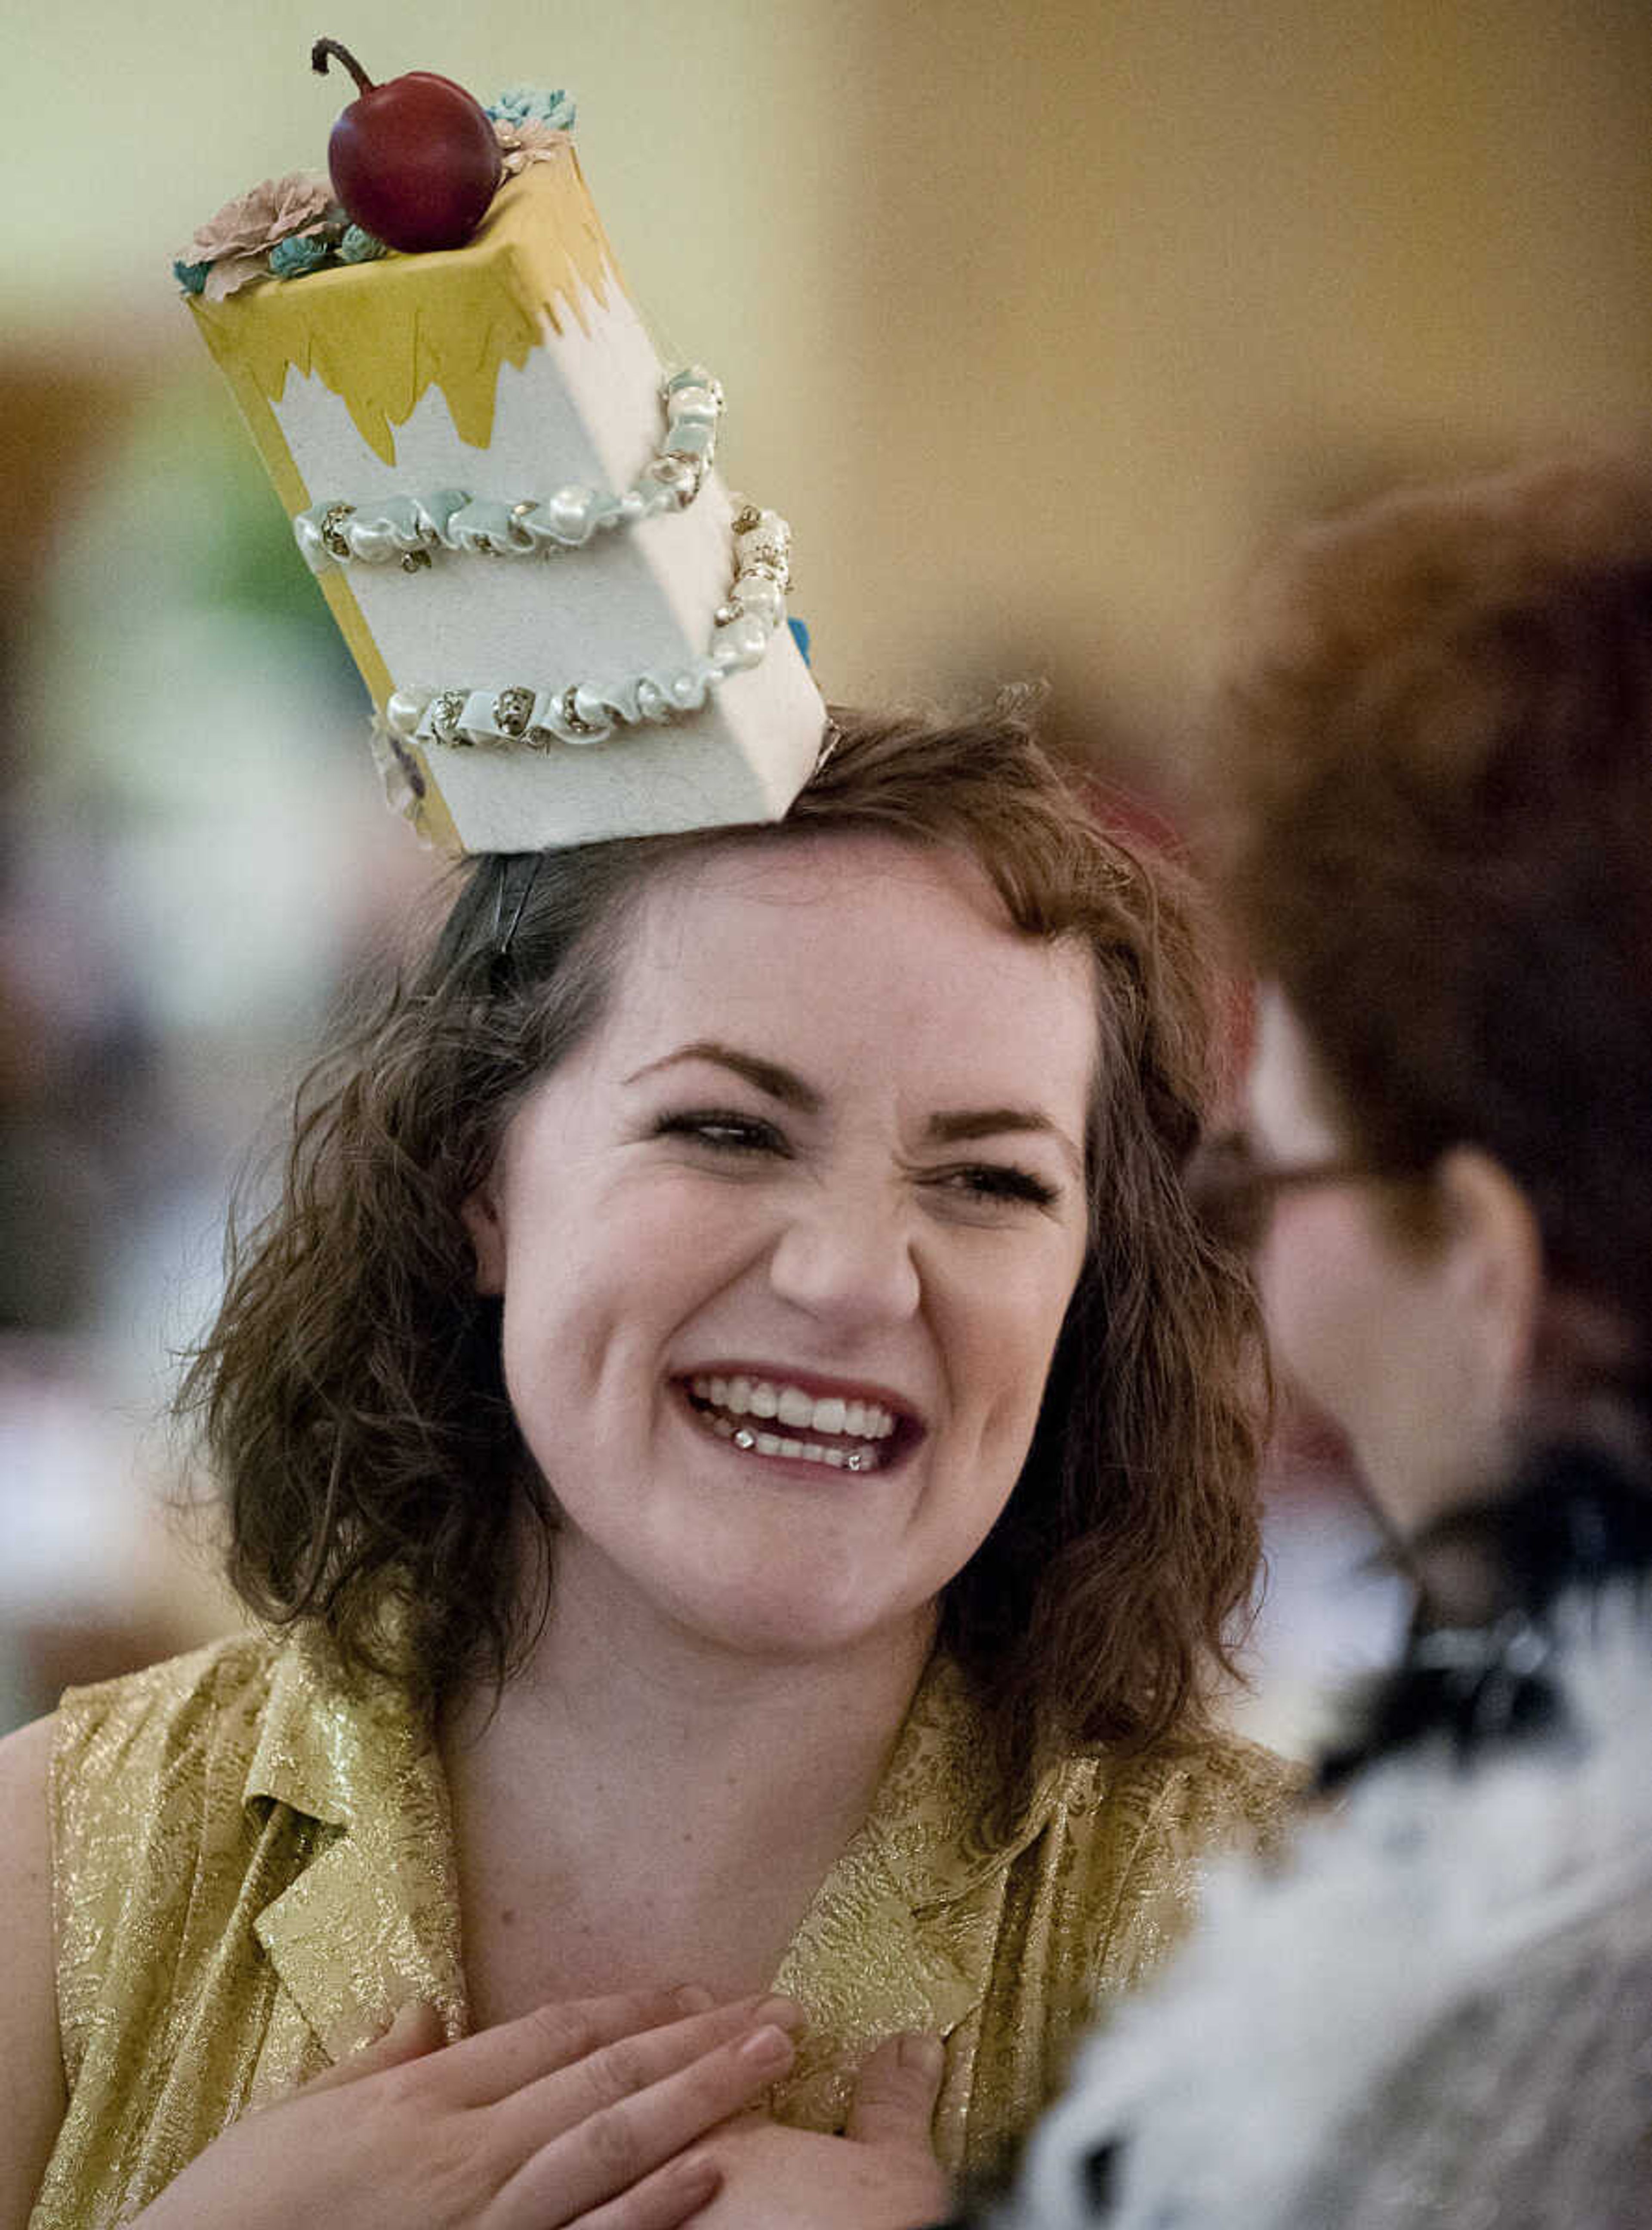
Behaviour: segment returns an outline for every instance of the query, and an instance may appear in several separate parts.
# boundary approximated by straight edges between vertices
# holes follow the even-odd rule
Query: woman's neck
[[[476,1945],[503,1911],[543,1914],[556,1949],[535,1988],[610,1988],[669,1975],[731,1988],[764,1987],[822,1878],[867,1814],[933,1642],[933,1621],[927,1614],[898,1630],[860,1639],[842,1651],[797,1660],[733,1651],[683,1630],[574,1555],[561,1560],[551,1613],[529,1660],[498,1698],[475,1696],[449,1713],[442,1741],[453,1799],[468,1939]],[[472,1980],[492,2018],[508,2008]]]
[[[713,1773],[731,1800],[745,1783],[746,1801],[759,1803],[774,1787],[775,1762],[788,1758],[806,1767],[811,1789],[863,1814],[932,1647],[933,1622],[927,1615],[837,1652],[797,1659],[731,1649],[707,1640],[627,1601],[622,1591],[587,1589],[570,1575],[559,1576],[553,1608],[531,1658],[506,1691],[500,1714],[514,1716],[522,1739],[561,1753],[580,1777],[598,1765],[607,1782],[617,1776],[701,1788]]]

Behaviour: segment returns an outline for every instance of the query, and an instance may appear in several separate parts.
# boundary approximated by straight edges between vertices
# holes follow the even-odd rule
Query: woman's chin
[[[693,1628],[706,1640],[736,1655],[794,1665],[855,1658],[885,1648],[910,1647],[915,1635],[932,1633],[934,1621],[931,1613],[880,1618],[866,1603],[822,1604],[817,1591],[807,1596],[781,1595],[768,1588],[760,1598],[724,1599],[698,1609]]]
[[[852,1582],[824,1589],[820,1563],[800,1559],[793,1569],[777,1569],[773,1559],[741,1574],[727,1567],[691,1578],[679,1573],[654,1593],[653,1604],[666,1623],[704,1648],[735,1658],[792,1666],[878,1654],[885,1650],[919,1653],[926,1648],[935,1624],[934,1605],[926,1602],[914,1608],[884,1599]]]

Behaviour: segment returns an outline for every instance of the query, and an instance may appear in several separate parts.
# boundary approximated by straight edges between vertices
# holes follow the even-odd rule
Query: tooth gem
[[[877,1468],[877,1459],[871,1450],[852,1452],[813,1440],[804,1440],[763,1433],[754,1433],[745,1428],[736,1428],[728,1419],[717,1415],[708,1420],[717,1435],[747,1452],[858,1472],[870,1472]]]

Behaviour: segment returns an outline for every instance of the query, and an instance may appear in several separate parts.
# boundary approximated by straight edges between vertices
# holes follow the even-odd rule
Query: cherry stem
[[[337,58],[353,76],[359,92],[363,94],[375,88],[373,83],[352,54],[337,40],[324,37],[314,42],[311,52],[311,67],[317,74],[326,74],[330,58]]]

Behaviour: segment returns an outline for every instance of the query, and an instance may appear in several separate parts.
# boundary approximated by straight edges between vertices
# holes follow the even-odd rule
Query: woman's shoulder
[[[181,1747],[215,1743],[228,1729],[244,1730],[263,1708],[282,1645],[267,1635],[248,1634],[228,1637],[126,1675],[65,1691],[55,1718],[55,1774],[61,1779],[66,1764],[89,1778],[96,1776],[100,1764],[119,1765],[123,1779],[142,1761],[158,1762]]]
[[[53,1726],[49,1719],[36,1722],[0,1740],[0,1879],[6,1885],[0,1905],[0,2066],[3,2066],[8,2143],[0,2149],[0,2223],[24,2221],[64,2111],[65,2098],[55,2001],[50,1844],[46,1796]]]
[[[65,1692],[54,1718],[47,1797],[60,1890],[104,1871],[116,1852],[168,1837],[185,1817],[198,1823],[207,1811],[239,1808],[246,1769],[255,1751],[283,1645],[266,1635],[235,1635],[134,1672]]]

